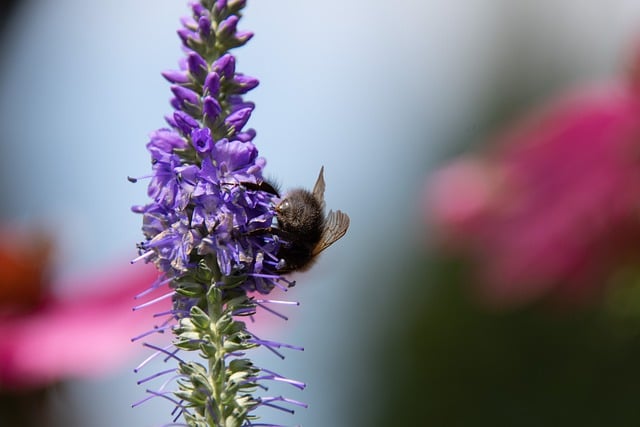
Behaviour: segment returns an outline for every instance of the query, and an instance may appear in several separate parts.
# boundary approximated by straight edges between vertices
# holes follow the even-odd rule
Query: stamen
[[[264,368],[260,368],[260,370],[266,373],[270,374],[270,377],[266,376],[262,378],[268,379],[285,382],[290,384],[293,386],[302,390],[306,388],[306,384],[302,382],[284,377],[283,376],[272,371]]]
[[[286,321],[290,320],[289,319],[288,317],[270,308],[265,306],[262,304],[256,302],[256,305],[269,312],[281,318]]]
[[[290,305],[294,305],[299,306],[300,304],[299,302],[295,301],[274,300],[269,299],[259,299],[254,301],[257,303],[268,303],[277,304]]]
[[[275,286],[282,290],[282,291],[287,292],[289,287],[292,287],[290,286],[284,286],[279,283],[279,280],[275,281],[270,282]]]
[[[170,382],[181,377],[181,375],[176,375],[172,376],[163,383],[162,384],[158,389],[159,390],[164,390]],[[175,369],[174,370],[175,372]]]
[[[173,355],[177,354],[180,350],[180,348],[177,348],[172,352],[164,359],[162,361],[166,363]]]
[[[173,392],[157,392],[153,390],[147,388],[146,392],[153,395],[152,398],[155,397],[160,397],[164,398],[168,400],[176,405],[176,407],[185,408],[182,404],[182,401],[178,401],[178,400],[171,397],[169,396],[173,394]]]
[[[257,243],[255,243],[255,247],[256,246],[264,252],[265,254],[266,255],[274,261],[278,263],[279,259],[265,248],[261,245]],[[266,261],[265,261],[263,262],[268,262]],[[275,265],[274,263],[273,265]]]
[[[135,177],[127,176],[127,180],[132,183],[137,183],[138,181],[139,180],[153,178],[154,176],[158,176],[155,174],[151,174],[149,175],[145,175],[137,177]]]
[[[162,353],[160,351],[156,351],[148,357],[135,368],[134,367],[134,372],[136,373],[140,371],[146,364],[157,356]],[[173,346],[173,343],[168,345],[164,348],[165,350]]]
[[[177,370],[174,368],[170,369],[168,369],[164,371],[159,372],[148,377],[144,379],[137,381],[137,384],[140,385],[151,380],[156,378],[167,374],[173,372]]]
[[[153,314],[152,318],[153,317],[156,318],[168,315],[172,315],[176,313],[175,312],[172,308],[172,310],[168,310],[166,311]]]
[[[174,417],[172,421],[175,423],[185,411],[184,410],[179,408],[178,409],[177,405],[171,413],[172,416],[177,411],[177,413]],[[174,425],[181,425],[179,424],[171,424]],[[179,411],[176,410],[180,409]]]
[[[261,405],[264,406],[272,407],[272,408],[280,410],[284,412],[287,412],[294,415],[295,411],[291,409],[285,408],[281,406],[265,402],[262,402]]]
[[[169,325],[165,325],[160,327],[156,326],[152,329],[132,338],[131,337],[131,342],[134,342],[139,340],[140,339],[155,333],[164,333],[165,330],[170,328],[174,325],[168,326]]]
[[[149,306],[155,303],[160,301],[171,297],[175,295],[175,291],[172,290],[172,291],[159,297],[144,303],[137,306],[133,307],[133,311],[137,311],[138,310]]]
[[[241,357],[245,356],[245,352],[234,352],[230,353],[226,353],[224,357],[225,359],[229,357]]]
[[[274,396],[270,397],[264,397],[260,399],[261,403],[280,401],[296,405],[301,407],[308,408],[308,404],[293,399],[287,398],[283,396]]]
[[[132,408],[137,408],[135,407],[139,406],[147,401],[151,400],[154,396],[147,396],[141,400],[132,404]]]
[[[249,307],[245,308],[243,308],[236,310],[232,312],[232,315],[237,316],[252,316],[256,312],[255,308]]]
[[[166,278],[168,279],[161,280],[159,279],[153,282],[149,288],[143,291],[135,296],[134,299],[138,299],[150,293],[166,284],[171,282],[174,278]]]
[[[283,360],[285,359],[285,356],[273,348],[267,345],[264,345],[263,347],[270,351],[278,357]]]
[[[287,348],[299,351],[304,351],[304,348],[300,346],[297,346],[279,342],[267,340],[255,339],[251,340],[251,339],[247,341],[254,343],[270,347],[281,348]]]
[[[175,350],[177,351],[171,352],[167,351],[166,348],[162,348],[146,342],[141,345],[156,350],[167,355],[167,359],[165,359],[166,362],[169,358],[173,358],[179,362],[183,364],[185,363],[183,360],[175,355],[179,349]]]
[[[137,257],[130,261],[131,264],[133,264],[141,260],[148,258],[152,255],[154,254],[154,250],[150,250],[146,252]]]
[[[254,273],[250,273],[252,274],[248,274],[248,276],[264,278],[275,280],[281,279],[279,278],[282,276],[274,274]]]

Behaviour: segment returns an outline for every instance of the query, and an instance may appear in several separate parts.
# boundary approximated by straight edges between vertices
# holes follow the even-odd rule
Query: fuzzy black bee
[[[339,210],[330,212],[325,216],[324,211],[325,205],[324,198],[325,184],[322,167],[312,192],[304,189],[294,189],[285,194],[275,207],[277,222],[277,227],[267,230],[282,238],[285,242],[278,251],[277,255],[280,259],[277,269],[282,273],[297,271],[306,271],[313,265],[321,252],[346,234],[350,221],[349,216]],[[279,192],[268,181],[263,181],[255,188],[279,196]]]

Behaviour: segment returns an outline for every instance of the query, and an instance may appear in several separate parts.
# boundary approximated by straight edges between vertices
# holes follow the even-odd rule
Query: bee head
[[[279,225],[282,230],[292,233],[314,233],[322,228],[323,218],[322,207],[316,198],[308,191],[300,189],[296,189],[288,193],[275,208]]]

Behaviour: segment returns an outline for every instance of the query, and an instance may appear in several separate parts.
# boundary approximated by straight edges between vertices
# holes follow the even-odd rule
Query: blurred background
[[[352,219],[348,235],[330,249],[312,271],[300,276],[287,297],[301,302],[287,323],[269,323],[269,337],[305,347],[304,353],[290,353],[284,362],[260,350],[257,363],[309,384],[305,391],[290,395],[311,405],[291,415],[269,412],[264,421],[306,427],[375,425],[638,426],[640,414],[635,396],[640,384],[640,249],[638,211],[640,204],[640,66],[640,3],[634,0],[583,3],[579,0],[381,1],[250,1],[240,28],[256,32],[254,39],[237,53],[239,70],[260,79],[261,85],[248,96],[258,105],[249,125],[259,132],[255,142],[268,163],[267,171],[286,187],[312,186],[321,165],[325,165],[327,207],[346,211]],[[128,208],[146,202],[146,184],[130,184],[125,178],[149,172],[148,133],[163,126],[171,91],[159,72],[174,68],[181,54],[176,30],[187,9],[185,2],[173,0],[116,0],[99,4],[74,0],[19,0],[3,5],[0,36],[0,220],[38,236],[41,229],[56,243],[50,266],[52,295],[72,295],[80,289],[103,286],[110,265],[127,275],[128,260],[136,255],[141,219]],[[111,427],[124,425],[157,426],[169,422],[170,404],[154,400],[132,410],[131,404],[145,396],[132,371],[145,354],[137,354],[98,376],[78,372],[0,395],[10,406],[41,395],[50,412],[38,425]],[[32,334],[36,354],[40,338],[36,329]]]

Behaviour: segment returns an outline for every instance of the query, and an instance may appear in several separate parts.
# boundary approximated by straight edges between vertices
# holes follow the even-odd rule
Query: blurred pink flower
[[[35,240],[36,234],[4,230],[0,230],[0,338],[0,389],[14,389],[40,387],[65,379],[103,374],[127,361],[141,347],[131,343],[131,337],[152,328],[157,321],[150,312],[133,312],[134,296],[147,288],[158,277],[154,266],[141,264],[132,266],[126,261],[92,273],[71,283],[50,283],[47,274],[51,244],[45,239]],[[65,295],[54,295],[49,289],[73,289]]]
[[[428,218],[442,234],[442,242],[452,250],[465,253],[475,261],[481,274],[480,295],[492,303],[511,305],[551,296],[568,301],[583,301],[599,294],[615,270],[633,257],[638,262],[640,251],[640,92],[636,72],[633,84],[627,82],[582,88],[563,95],[498,137],[484,153],[464,156],[436,172],[428,188],[424,206]]]

